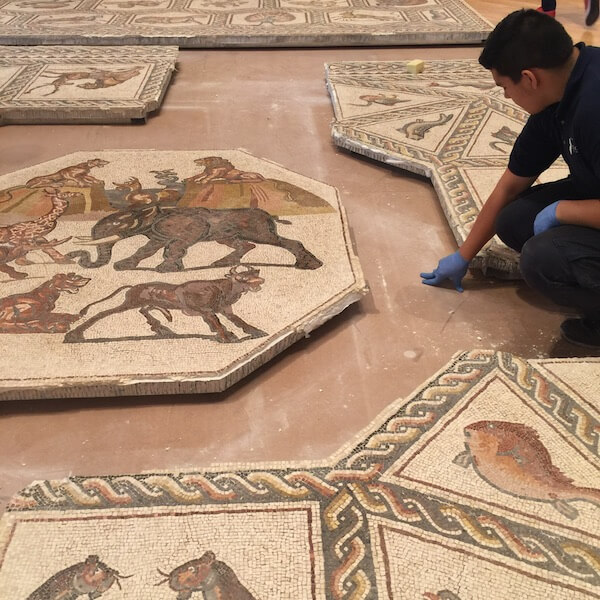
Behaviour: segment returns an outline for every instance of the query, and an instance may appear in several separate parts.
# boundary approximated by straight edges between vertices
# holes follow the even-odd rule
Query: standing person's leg
[[[556,11],[556,0],[542,0],[541,6],[537,10],[546,14],[552,17],[555,17]]]
[[[594,24],[598,18],[600,10],[599,9],[599,0],[584,0],[585,14],[585,23],[588,27]]]

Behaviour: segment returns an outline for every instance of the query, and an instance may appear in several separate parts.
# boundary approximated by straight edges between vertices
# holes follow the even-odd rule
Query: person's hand
[[[551,228],[561,225],[560,221],[556,218],[556,211],[560,201],[556,201],[543,209],[536,216],[533,227],[535,236]]]
[[[435,286],[439,285],[447,279],[453,283],[457,291],[463,292],[462,280],[468,269],[469,261],[463,258],[457,250],[455,253],[445,257],[440,260],[436,269],[430,273],[421,273],[422,283]]]

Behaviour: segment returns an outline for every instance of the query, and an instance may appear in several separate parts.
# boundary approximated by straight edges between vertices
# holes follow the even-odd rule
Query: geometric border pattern
[[[526,360],[501,352],[474,350],[457,354],[450,363],[405,401],[397,401],[358,437],[323,462],[223,465],[193,472],[81,477],[34,482],[14,497],[0,524],[0,543],[7,547],[13,529],[20,520],[44,518],[44,513],[82,511],[92,515],[95,511],[185,506],[233,507],[237,505],[316,502],[320,507],[327,599],[372,599],[386,596],[377,584],[370,527],[410,529],[418,538],[419,531],[433,533],[453,543],[461,543],[472,554],[487,553],[492,563],[510,560],[536,572],[535,578],[568,590],[568,598],[600,598],[599,538],[592,531],[585,537],[564,526],[560,532],[545,530],[544,523],[507,517],[434,494],[405,489],[394,483],[389,469],[431,429],[442,426],[445,415],[486,382],[499,378],[524,396],[594,462],[600,456],[600,424],[597,411]],[[600,361],[590,359],[600,375]],[[0,551],[0,574],[4,555]]]

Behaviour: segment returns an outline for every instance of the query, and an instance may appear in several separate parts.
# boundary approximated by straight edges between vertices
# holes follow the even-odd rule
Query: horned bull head
[[[265,282],[264,278],[259,275],[260,270],[250,265],[234,265],[224,277],[232,279],[236,282],[242,284],[250,291],[255,292],[261,290],[261,285]]]

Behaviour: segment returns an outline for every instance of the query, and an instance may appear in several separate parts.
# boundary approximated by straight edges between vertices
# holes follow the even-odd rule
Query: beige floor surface
[[[181,51],[178,68],[159,114],[151,117],[145,125],[101,126],[7,126],[0,129],[0,174],[76,151],[116,148],[194,149],[241,148],[339,188],[371,294],[229,391],[219,395],[108,400],[7,402],[0,405],[0,504],[3,508],[10,496],[33,479],[57,478],[71,474],[108,474],[207,466],[213,463],[322,458],[335,451],[397,397],[406,395],[440,368],[460,349],[482,348],[504,350],[528,358],[555,356],[583,356],[585,352],[558,339],[557,330],[564,313],[537,297],[523,285],[468,278],[463,295],[448,289],[432,289],[420,284],[419,271],[434,268],[438,258],[456,249],[453,237],[429,182],[337,149],[330,139],[331,104],[325,85],[323,63],[346,60],[394,60],[478,57],[477,47],[328,49]],[[599,42],[600,28],[583,28],[583,1],[559,1],[558,15],[577,41]],[[471,5],[493,22],[522,4],[515,2],[490,3],[478,0]],[[10,360],[10,351],[3,347],[1,360]]]

